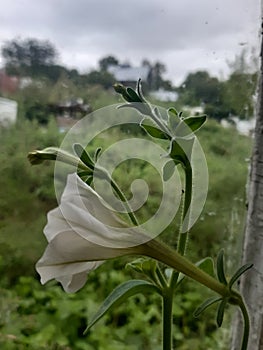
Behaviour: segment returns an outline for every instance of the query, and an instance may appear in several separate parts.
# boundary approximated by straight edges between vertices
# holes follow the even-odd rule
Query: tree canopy
[[[41,40],[28,38],[23,40],[21,39],[14,39],[6,42],[3,46],[1,51],[5,62],[6,67],[9,72],[14,73],[20,75],[28,75],[33,76],[42,72],[45,67],[49,66],[54,65],[57,57],[57,53],[55,47],[47,40]]]

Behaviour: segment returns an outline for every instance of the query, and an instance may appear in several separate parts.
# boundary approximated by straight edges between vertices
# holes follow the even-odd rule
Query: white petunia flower
[[[119,219],[108,207],[104,206],[102,198],[90,187],[81,180],[76,173],[68,175],[67,183],[61,198],[61,202],[58,208],[53,210],[48,213],[48,223],[44,229],[44,233],[48,241],[48,245],[43,255],[36,265],[36,269],[41,277],[41,283],[43,284],[52,279],[55,279],[61,283],[65,291],[70,292],[74,292],[80,289],[86,283],[87,275],[90,271],[96,269],[104,260],[121,256],[141,253],[140,246],[143,242],[143,235],[145,242],[145,237],[138,229],[131,227],[127,227],[127,224]]]
[[[92,188],[87,185],[75,174],[68,175],[67,183],[61,198],[60,206],[48,213],[48,223],[44,229],[44,233],[48,241],[48,245],[43,255],[37,263],[36,268],[41,277],[41,283],[43,284],[52,279],[59,281],[66,292],[75,292],[82,288],[86,282],[88,273],[102,264],[104,260],[127,255],[144,255],[160,261],[203,284],[222,295],[229,296],[229,289],[183,257],[177,252],[158,240],[149,238],[151,234],[147,234],[138,227],[128,227],[126,223],[120,220],[113,211],[104,205],[102,199]]]

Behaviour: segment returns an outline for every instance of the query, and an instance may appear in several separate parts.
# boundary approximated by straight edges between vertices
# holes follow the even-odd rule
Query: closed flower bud
[[[86,171],[90,171],[91,176],[92,174],[92,169],[90,169],[77,157],[65,151],[58,148],[52,147],[51,147],[41,150],[37,150],[33,151],[28,154],[28,159],[32,165],[35,165],[40,164],[47,160],[54,160],[61,161],[61,162],[75,166],[75,167]]]

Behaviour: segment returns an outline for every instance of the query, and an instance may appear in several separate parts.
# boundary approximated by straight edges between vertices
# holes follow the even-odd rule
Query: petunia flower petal
[[[117,217],[114,212],[105,206],[101,198],[75,174],[70,174],[65,189],[62,195],[59,207],[53,210],[48,213],[48,223],[44,229],[44,233],[48,241],[48,245],[43,255],[36,265],[36,269],[40,275],[43,284],[52,279],[56,279],[62,284],[65,291],[70,292],[77,291],[85,284],[88,273],[102,264],[103,260],[136,253],[142,240],[142,233],[134,227],[128,228],[126,224]]]

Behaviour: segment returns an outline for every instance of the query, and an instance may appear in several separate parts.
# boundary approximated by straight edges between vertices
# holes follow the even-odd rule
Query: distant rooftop
[[[136,82],[140,77],[143,81],[147,81],[150,70],[150,68],[146,66],[137,67],[125,66],[127,65],[121,66],[118,65],[108,66],[108,72],[112,74],[117,81],[122,82]]]

